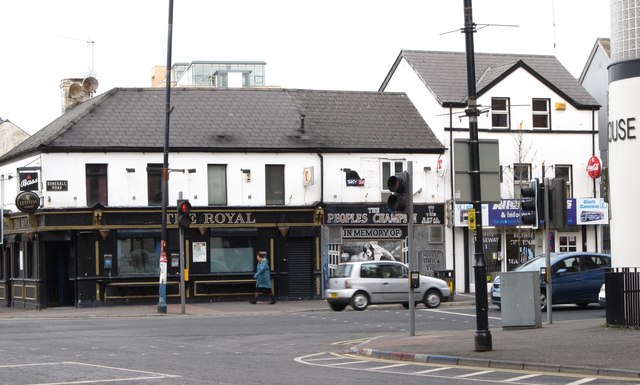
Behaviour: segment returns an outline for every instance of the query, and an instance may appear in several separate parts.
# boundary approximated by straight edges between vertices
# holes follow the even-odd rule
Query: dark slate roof
[[[286,89],[248,89],[172,88],[171,92],[170,151],[263,152],[349,152],[442,153],[444,149],[405,93],[356,92]],[[0,158],[0,162],[41,152],[145,151],[164,151],[166,89],[162,88],[115,88],[73,108]]]
[[[564,98],[577,109],[597,109],[600,105],[582,86],[554,56],[482,53],[475,53],[474,57],[475,61],[476,93],[480,96],[517,68],[523,68]],[[467,76],[466,53],[462,52],[451,52],[402,50],[380,88],[383,91],[400,62],[404,58],[442,106],[461,106],[466,105],[468,92],[467,87]]]

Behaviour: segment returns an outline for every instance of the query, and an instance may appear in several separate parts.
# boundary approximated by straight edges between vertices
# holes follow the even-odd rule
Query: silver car
[[[409,308],[409,268],[403,263],[392,261],[359,261],[343,263],[338,265],[329,280],[325,297],[333,311],[343,311],[348,304],[355,310],[361,311],[366,309],[369,304],[388,304],[399,303]],[[451,293],[447,283],[443,280],[421,275],[419,288],[414,289],[414,299],[415,303],[423,302],[427,308],[437,308],[441,302],[448,302],[451,298]]]

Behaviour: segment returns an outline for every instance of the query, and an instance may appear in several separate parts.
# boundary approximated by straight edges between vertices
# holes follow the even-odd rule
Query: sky
[[[174,0],[173,11],[171,62],[214,61],[266,61],[266,85],[287,88],[339,90],[376,91],[402,49],[465,52],[465,41],[461,29],[464,25],[463,0],[248,0],[240,1]],[[62,115],[60,84],[62,79],[93,76],[100,82],[96,95],[118,87],[150,87],[152,67],[167,65],[169,0],[0,0],[0,119],[9,120],[31,135]],[[577,79],[598,37],[610,37],[609,0],[472,0],[473,20],[479,27],[474,39],[475,52],[554,55]]]

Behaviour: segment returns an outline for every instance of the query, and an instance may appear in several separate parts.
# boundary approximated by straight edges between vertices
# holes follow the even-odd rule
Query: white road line
[[[451,367],[437,367],[439,368],[435,368],[421,371],[411,373],[414,374],[424,374],[441,371],[451,369]]]
[[[476,315],[474,314],[461,313],[455,312],[447,311],[436,309],[428,309],[426,310],[421,310],[424,311],[432,312],[436,313],[449,314],[462,316],[471,317],[476,317]],[[488,317],[488,318],[496,320],[500,320],[503,318],[499,317]]]
[[[354,360],[354,361],[341,362],[341,363],[328,364],[327,366],[339,366],[350,365],[354,364],[367,363],[371,361],[358,361]]]
[[[568,385],[578,385],[587,383],[596,380],[596,378],[584,378],[567,384]]]
[[[339,360],[343,360],[346,358],[342,357],[326,357],[328,358],[324,358],[308,359],[305,361],[309,362],[313,362],[326,361]]]
[[[542,375],[540,374],[528,374],[530,375],[525,375],[511,378],[500,381],[501,382],[515,382],[520,381],[526,379],[532,378]]]
[[[380,370],[393,368],[406,366],[409,364],[393,364],[395,365],[390,365],[378,367],[371,368],[371,370]]]
[[[466,374],[462,375],[454,376],[457,378],[465,378],[482,375],[494,372],[495,371],[489,370],[491,371],[480,371]]]

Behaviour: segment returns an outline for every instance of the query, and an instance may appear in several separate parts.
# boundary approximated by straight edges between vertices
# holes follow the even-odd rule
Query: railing
[[[605,271],[606,316],[606,321],[608,325],[621,326],[631,328],[640,328],[640,268],[612,268]]]

